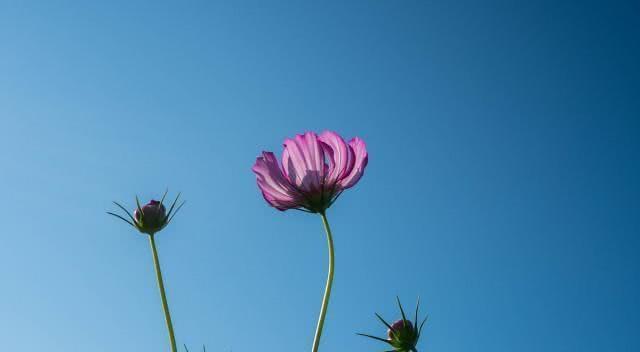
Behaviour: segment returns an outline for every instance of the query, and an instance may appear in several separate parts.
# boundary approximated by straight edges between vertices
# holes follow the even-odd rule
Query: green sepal
[[[407,320],[402,306],[398,296],[396,296],[397,301],[401,314],[403,321],[403,325],[406,329],[407,325]]]
[[[124,221],[135,228],[136,226],[128,220],[121,216],[117,214],[110,212],[105,212],[108,214],[116,217]]]
[[[391,345],[391,342],[389,340],[374,336],[367,334],[360,333],[356,333],[357,335],[366,337],[374,339],[380,341],[384,342]]]

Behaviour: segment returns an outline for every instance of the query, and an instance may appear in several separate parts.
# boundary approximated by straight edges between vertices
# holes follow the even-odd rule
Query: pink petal
[[[323,144],[323,148],[329,162],[329,167],[325,177],[325,183],[330,186],[332,186],[338,181],[348,175],[353,167],[354,161],[353,152],[344,141],[337,133],[330,131],[325,131],[320,135],[319,139]]]
[[[312,132],[308,132],[303,135],[298,135],[293,139],[286,139],[284,143],[285,149],[282,156],[282,162],[285,175],[292,184],[302,192],[315,192],[321,190],[325,172],[324,153],[316,134]]]
[[[356,137],[349,142],[349,149],[353,152],[354,158],[354,162],[353,167],[348,175],[341,180],[340,179],[339,185],[344,189],[350,188],[356,184],[359,180],[363,174],[368,162],[368,155],[364,141]]]
[[[257,183],[266,201],[271,205],[281,210],[299,207],[301,196],[285,177],[280,168],[277,160],[274,154],[270,152],[263,152],[262,156],[257,158],[252,170],[257,174]]]

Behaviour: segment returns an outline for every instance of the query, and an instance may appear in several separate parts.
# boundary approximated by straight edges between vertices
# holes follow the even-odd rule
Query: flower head
[[[407,352],[411,351],[416,352],[416,346],[420,336],[423,326],[426,321],[426,317],[418,326],[418,321],[419,299],[416,307],[414,323],[407,319],[399,299],[397,297],[398,306],[399,306],[402,318],[397,320],[392,324],[388,324],[381,316],[376,313],[376,315],[381,322],[388,328],[387,333],[387,339],[382,338],[366,334],[357,334],[359,335],[378,340],[388,344],[392,346],[396,352]]]
[[[177,208],[175,207],[181,194],[178,194],[167,213],[166,209],[163,202],[167,192],[165,193],[160,201],[155,200],[151,200],[145,205],[141,207],[138,199],[136,196],[136,204],[137,206],[132,215],[125,207],[114,201],[113,203],[126,213],[128,219],[120,215],[110,212],[106,212],[109,214],[119,218],[143,233],[152,235],[160,231],[169,224],[185,202],[180,203]]]
[[[282,160],[280,165],[273,152],[264,152],[257,158],[252,170],[257,174],[257,183],[266,201],[272,206],[280,210],[295,209],[306,210],[312,212],[323,212],[334,202],[343,191],[355,185],[362,176],[368,161],[368,155],[364,141],[356,137],[347,143],[336,132],[326,131],[318,136],[313,132],[307,132],[284,141],[284,150],[282,154]]]

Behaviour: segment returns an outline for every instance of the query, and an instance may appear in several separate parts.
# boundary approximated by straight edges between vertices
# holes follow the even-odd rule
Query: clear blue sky
[[[319,217],[298,212],[281,213],[267,206],[257,189],[251,167],[261,149],[280,152],[282,139],[303,131],[333,129],[347,138],[357,135],[366,140],[371,158],[364,178],[329,210],[336,243],[336,279],[321,351],[381,351],[383,346],[353,334],[358,331],[384,335],[372,312],[396,319],[395,294],[411,307],[419,294],[429,318],[420,351],[457,351],[639,351],[640,152],[640,35],[638,2],[576,5],[556,1],[531,4],[411,1],[317,2],[136,3],[129,1],[32,3],[18,1],[0,3],[0,184],[2,188],[0,246],[0,338],[2,351],[99,352],[168,351],[167,340],[147,239],[105,213],[116,199],[132,208],[134,195],[157,198],[163,190],[182,191],[188,202],[171,226],[157,236],[178,341],[194,347],[206,343],[210,351],[309,351],[326,276],[327,251]]]

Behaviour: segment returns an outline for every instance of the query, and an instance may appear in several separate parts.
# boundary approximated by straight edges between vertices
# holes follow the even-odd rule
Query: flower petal
[[[323,143],[323,147],[328,158],[329,164],[328,171],[325,176],[325,183],[331,187],[338,181],[348,175],[353,167],[354,161],[353,153],[341,136],[334,132],[330,131],[325,131],[319,136],[319,140]]]
[[[362,139],[357,137],[352,139],[349,143],[349,149],[353,152],[354,158],[354,163],[352,168],[347,176],[340,180],[339,185],[344,189],[350,188],[356,184],[362,176],[364,172],[364,170],[368,163],[368,154],[366,150],[366,145]]]
[[[304,193],[311,192],[317,192],[321,190],[323,183],[325,170],[324,153],[316,134],[312,132],[308,132],[303,135],[298,135],[293,139],[286,139],[284,143],[285,149],[282,156],[282,162],[285,175],[291,183],[300,191]]]
[[[258,157],[252,169],[257,177],[257,183],[266,201],[271,205],[279,210],[283,210],[300,207],[301,205],[301,196],[297,191],[284,176],[276,158],[272,152],[263,152],[262,156]]]

